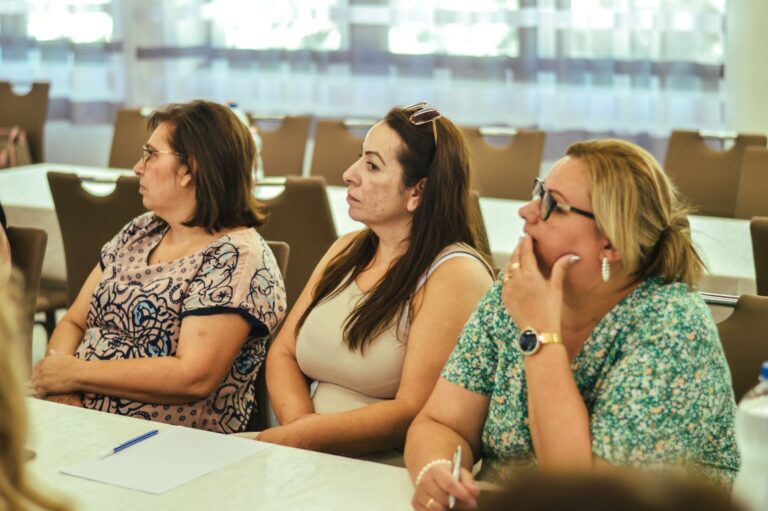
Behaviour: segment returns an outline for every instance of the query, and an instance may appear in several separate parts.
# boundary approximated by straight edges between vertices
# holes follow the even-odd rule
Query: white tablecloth
[[[74,172],[83,176],[104,178],[132,172],[123,170],[44,163],[0,171],[0,202],[4,206],[10,223],[14,225],[43,227],[49,234],[49,242],[43,274],[46,279],[65,280],[65,269],[61,239],[46,176],[48,171]],[[694,241],[708,267],[708,276],[703,286],[705,290],[735,294],[755,291],[755,273],[749,229],[749,222],[745,220],[700,216],[690,217]],[[523,223],[518,214],[518,210],[524,203],[519,201],[485,198],[481,198],[481,207],[495,261],[500,268],[505,264],[522,231]],[[328,187],[328,194],[338,233],[342,234],[361,228],[361,224],[350,219],[347,213],[346,192],[343,187]],[[110,185],[89,185],[97,193],[109,193]],[[280,187],[267,187],[265,194],[279,193]]]
[[[32,433],[29,446],[37,455],[30,463],[32,474],[43,482],[75,500],[75,509],[83,511],[196,510],[271,510],[372,510],[390,511],[410,509],[412,485],[405,469],[375,463],[280,446],[273,446],[240,461],[159,495],[150,494],[61,474],[59,468],[91,460],[100,452],[147,431],[150,425],[162,432],[168,425],[51,403],[29,398],[27,402],[30,408]],[[243,443],[253,440],[237,439]]]

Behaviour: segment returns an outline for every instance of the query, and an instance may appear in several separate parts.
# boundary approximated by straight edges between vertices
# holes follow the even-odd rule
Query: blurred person
[[[5,213],[0,203],[0,289],[7,284],[10,278],[12,264],[11,257],[10,247],[6,231],[8,226]]]
[[[536,471],[522,474],[501,490],[484,493],[480,499],[478,508],[482,511],[542,511],[546,510],[561,511],[747,511],[733,502],[729,493],[700,481],[671,474],[656,475],[642,474],[630,471],[607,473],[550,473]]]
[[[30,453],[24,447],[28,437],[28,422],[22,381],[28,375],[22,374],[25,366],[20,352],[21,340],[19,329],[22,320],[17,295],[19,291],[16,286],[0,289],[0,369],[0,509],[12,511],[42,510],[61,511],[69,509],[69,505],[60,499],[47,495],[40,487],[38,483],[29,478],[25,465]]]

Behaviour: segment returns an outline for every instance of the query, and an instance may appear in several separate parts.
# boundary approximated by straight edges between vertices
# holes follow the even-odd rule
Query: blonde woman
[[[405,457],[416,487],[412,503],[415,509],[434,511],[447,508],[451,494],[462,508],[473,507],[479,490],[468,470],[480,456],[484,457],[480,478],[501,482],[517,467],[536,465],[542,469],[567,468],[585,470],[606,465],[649,467],[681,465],[727,487],[739,468],[733,432],[735,407],[729,372],[710,311],[695,289],[704,267],[692,244],[688,220],[674,188],[655,160],[643,149],[620,140],[597,140],[573,144],[544,181],[535,181],[532,201],[519,210],[525,222],[524,233],[503,274],[482,300],[468,322],[428,402],[408,432]],[[453,481],[450,460],[457,445],[464,447],[462,481]]]
[[[69,506],[41,492],[37,484],[33,484],[27,476],[25,468],[25,452],[24,447],[27,436],[27,419],[22,387],[22,370],[24,366],[17,348],[20,344],[17,326],[20,321],[20,315],[14,301],[11,297],[11,289],[2,289],[0,293],[0,367],[0,509],[12,511],[34,510],[68,510]]]

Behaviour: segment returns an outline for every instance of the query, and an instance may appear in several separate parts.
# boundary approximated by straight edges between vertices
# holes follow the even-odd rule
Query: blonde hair
[[[566,154],[583,162],[591,183],[591,204],[598,227],[609,239],[614,247],[620,251],[625,274],[643,280],[657,275],[665,282],[684,282],[694,290],[706,269],[693,244],[688,219],[690,208],[682,202],[675,187],[656,161],[647,151],[631,143],[615,139],[602,139],[574,143],[568,147]]]
[[[15,511],[35,510],[40,509],[61,511],[71,509],[66,505],[43,493],[32,484],[26,474],[24,446],[27,438],[27,416],[22,383],[26,366],[20,354],[21,341],[18,327],[22,320],[20,311],[16,286],[9,285],[0,289],[0,508]]]

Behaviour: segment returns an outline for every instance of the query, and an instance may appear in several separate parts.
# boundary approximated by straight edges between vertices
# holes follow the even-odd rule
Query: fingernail
[[[571,263],[575,263],[579,261],[580,261],[580,256],[576,255],[571,255],[569,258],[569,262]]]

